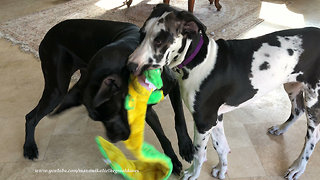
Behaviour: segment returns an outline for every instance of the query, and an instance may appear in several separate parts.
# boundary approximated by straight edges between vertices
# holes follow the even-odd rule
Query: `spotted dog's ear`
[[[205,33],[207,28],[201,21],[192,14],[186,11],[181,11],[177,13],[177,18],[185,22],[184,25],[183,29],[183,33],[199,33],[197,32],[202,31],[202,33]]]
[[[119,75],[114,74],[108,76],[103,80],[97,93],[93,100],[93,105],[95,108],[99,106],[110,99],[113,95],[117,94],[120,90],[120,85],[121,87],[122,83],[121,79]]]

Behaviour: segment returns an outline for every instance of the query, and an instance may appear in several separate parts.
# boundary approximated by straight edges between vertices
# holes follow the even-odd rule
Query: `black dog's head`
[[[97,82],[95,83],[89,83],[90,85],[86,88],[84,96],[84,102],[91,118],[96,121],[101,121],[106,128],[107,136],[111,142],[115,142],[128,139],[130,134],[130,130],[127,117],[127,111],[124,106],[125,97],[128,91],[128,75],[120,74],[110,74],[106,75]]]
[[[180,11],[164,4],[158,4],[155,8],[140,30],[141,36],[143,39],[140,45],[130,56],[128,62],[128,69],[136,74],[141,74],[144,70],[151,69],[160,68],[166,65],[173,67],[179,64],[183,61],[189,47],[192,41],[193,40],[198,38],[200,33],[205,34],[206,28],[194,15],[186,11]]]

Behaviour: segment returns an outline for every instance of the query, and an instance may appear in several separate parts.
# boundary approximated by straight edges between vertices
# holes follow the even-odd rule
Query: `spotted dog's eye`
[[[154,45],[157,47],[160,47],[162,43],[163,42],[159,39],[155,39],[154,41]]]

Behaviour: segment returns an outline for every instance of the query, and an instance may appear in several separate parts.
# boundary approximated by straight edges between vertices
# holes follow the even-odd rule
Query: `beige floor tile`
[[[61,3],[68,1],[69,0],[53,0],[55,1],[49,0],[2,0],[1,3],[0,10],[0,14],[1,20],[0,18],[0,23],[5,21],[29,14],[38,11],[42,10],[47,9]]]
[[[243,178],[230,178],[230,180],[281,180],[285,179],[283,177],[275,176],[269,176],[267,177],[257,177]]]
[[[304,138],[306,134],[306,121],[302,116],[302,118],[298,120],[289,128],[287,132],[282,135],[278,136],[271,135],[267,132],[270,127],[277,124],[282,124],[280,123],[276,123],[276,124],[271,122],[267,123],[245,124],[245,126],[250,137],[251,141],[255,146],[272,145],[278,145],[283,147],[292,148],[292,146],[296,147],[298,146],[302,146],[304,142]]]
[[[256,152],[255,151],[254,147],[245,147],[243,148],[236,148],[232,149],[230,154],[228,156],[228,177],[231,178],[251,177],[258,176],[264,176],[266,175],[263,167]]]
[[[225,127],[225,132],[229,146],[231,150],[235,148],[250,147],[252,147],[252,144],[249,136],[244,126],[243,125],[236,128],[231,128]]]
[[[81,134],[85,132],[88,127],[88,121],[92,121],[89,119],[88,114],[84,106],[79,106],[81,107],[76,107],[66,111],[60,115],[51,118],[57,121],[55,129],[53,134],[55,135],[68,134]]]
[[[20,117],[22,118],[35,107],[39,100],[43,90],[43,82],[42,73],[40,67],[40,62],[35,59],[31,54],[26,54],[19,51],[18,47],[12,45],[8,42],[0,38],[0,57],[1,61],[0,70],[0,83],[5,85],[0,88],[0,99],[1,103],[0,114],[1,117]]]
[[[0,136],[5,138],[1,138],[0,143],[0,162],[9,162],[26,161],[30,161],[23,158],[23,147],[25,136],[25,120],[19,117],[17,118],[4,119],[0,118],[1,122],[6,121],[6,123],[0,127]],[[38,147],[39,153],[39,157],[37,161],[42,160],[47,149],[51,135],[55,127],[55,121],[45,118],[38,125],[36,129],[35,135],[35,139]]]
[[[33,169],[32,168],[34,162],[28,161],[30,162],[21,162],[9,163],[5,163],[0,174],[2,179],[23,179],[21,180],[35,179],[35,174]]]

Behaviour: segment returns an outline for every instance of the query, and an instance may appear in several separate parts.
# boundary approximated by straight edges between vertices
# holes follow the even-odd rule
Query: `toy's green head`
[[[160,69],[150,69],[152,70],[148,70],[144,71],[144,75],[145,75],[147,81],[151,83],[158,89],[162,88],[163,84],[161,77],[161,73]]]

